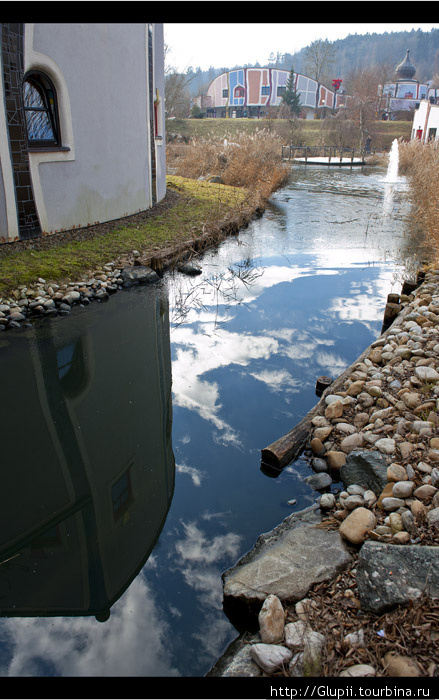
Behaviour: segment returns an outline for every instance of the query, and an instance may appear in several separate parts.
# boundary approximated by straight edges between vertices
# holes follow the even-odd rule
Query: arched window
[[[56,92],[52,82],[46,75],[40,72],[31,72],[25,76],[23,88],[23,99],[26,122],[28,141],[29,145],[39,147],[60,145],[60,134],[57,107]]]

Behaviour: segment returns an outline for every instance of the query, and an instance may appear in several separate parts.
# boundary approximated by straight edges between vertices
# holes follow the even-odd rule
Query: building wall
[[[30,70],[41,70],[53,81],[57,96],[62,148],[33,150],[27,154],[36,209],[42,233],[51,233],[108,221],[145,210],[165,195],[163,30],[162,25],[152,25],[151,36],[147,24],[93,24],[36,23],[24,25],[23,58],[23,75]],[[7,117],[2,114],[0,118],[1,145],[0,152],[5,194],[5,216],[0,205],[0,237],[11,240],[23,236],[17,223],[16,200],[7,150]],[[155,113],[158,123],[152,130],[149,125]],[[149,57],[153,62],[153,70],[149,71]],[[4,231],[5,219],[8,219],[8,231]]]
[[[286,87],[289,78],[290,72],[286,70],[273,68],[247,68],[245,69],[235,69],[222,74],[213,80],[208,89],[207,96],[210,101],[210,107],[216,111],[216,116],[222,116],[225,108],[242,108],[280,106],[282,99],[282,89]],[[300,96],[300,100],[305,114],[312,117],[317,107],[333,107],[334,93],[320,85],[317,81],[300,74],[295,74],[296,88]],[[244,95],[238,97],[236,89],[242,86]]]
[[[414,113],[412,129],[412,140],[417,139],[421,140],[422,143],[426,143],[430,140],[439,141],[439,105],[431,104],[429,100],[422,100],[419,104],[419,108]]]

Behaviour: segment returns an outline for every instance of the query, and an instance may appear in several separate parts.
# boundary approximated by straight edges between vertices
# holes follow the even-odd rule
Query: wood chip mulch
[[[327,637],[323,655],[323,676],[336,677],[345,669],[355,664],[369,664],[375,668],[377,676],[386,676],[385,654],[391,651],[415,659],[420,667],[423,676],[439,677],[439,599],[431,599],[425,595],[407,605],[401,605],[386,613],[378,615],[360,610],[359,603],[356,593],[355,561],[350,567],[329,583],[325,582],[315,585],[307,596],[313,603],[306,609],[311,628]],[[344,643],[345,635],[363,630],[364,641],[361,645],[353,646]],[[293,606],[287,608],[287,622],[293,622],[299,619]]]

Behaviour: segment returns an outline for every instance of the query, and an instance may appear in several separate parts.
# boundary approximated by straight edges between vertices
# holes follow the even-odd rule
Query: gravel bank
[[[211,671],[212,676],[329,676],[333,677],[400,676],[439,677],[437,649],[439,628],[439,269],[426,273],[425,281],[411,294],[400,298],[402,311],[395,321],[347,371],[333,393],[327,389],[312,422],[306,451],[312,471],[308,481],[315,490],[321,521],[317,527],[340,533],[340,541],[352,554],[352,562],[331,581],[315,582],[303,598],[288,600],[288,594],[274,595],[272,584],[258,615],[258,630],[244,633]],[[331,484],[343,482],[343,490],[331,493]],[[311,569],[309,560],[303,568]]]

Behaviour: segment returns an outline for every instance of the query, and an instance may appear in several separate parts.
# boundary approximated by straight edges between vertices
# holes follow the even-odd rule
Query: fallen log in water
[[[311,431],[312,423],[312,419],[321,412],[323,412],[325,407],[325,399],[328,394],[334,394],[341,390],[345,381],[351,374],[355,365],[362,362],[369,354],[373,344],[370,344],[363,352],[324,392],[320,400],[298,424],[289,432],[271,444],[261,450],[261,457],[262,467],[265,465],[272,469],[280,471],[286,466],[299,457],[306,445]],[[405,317],[412,309],[408,304],[400,313],[392,324],[392,328],[402,323]],[[381,334],[380,338],[387,335],[388,329]]]

